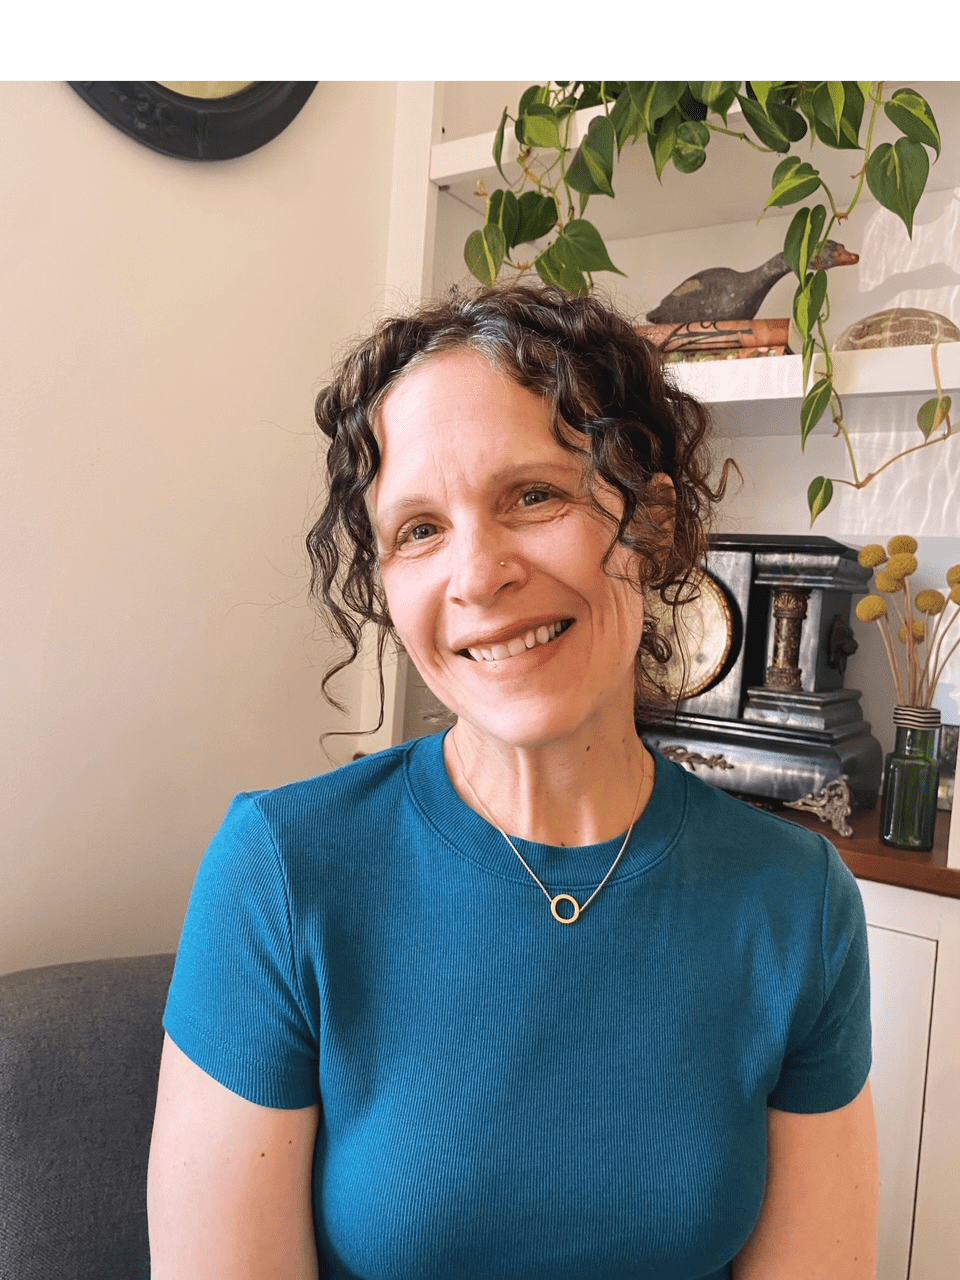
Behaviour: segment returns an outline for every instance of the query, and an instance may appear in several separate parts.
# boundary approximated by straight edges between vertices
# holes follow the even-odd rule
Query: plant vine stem
[[[826,339],[823,316],[819,316],[817,322],[818,337],[824,360],[824,366],[821,373],[831,380],[832,397],[836,403],[836,411],[833,417],[838,433],[842,436],[848,455],[853,476],[853,481],[840,481],[840,483],[847,483],[858,489],[864,484],[860,480],[855,453],[850,435],[844,424],[843,407],[841,397],[833,385],[834,363]]]
[[[876,122],[882,102],[882,94],[884,82],[875,82],[873,97],[873,104],[864,149],[863,164],[859,174],[859,180],[853,196],[843,216],[847,217],[859,201],[865,181],[867,164],[871,153],[873,136]]]
[[[773,154],[773,148],[766,147],[756,142],[752,139],[744,132],[735,131],[725,127],[713,124],[706,120],[702,122],[710,131],[737,138],[747,143],[762,153]]]
[[[875,470],[869,473],[856,483],[842,480],[836,482],[845,483],[857,489],[862,489],[891,465],[904,458],[927,447],[939,444],[951,437],[953,433],[951,429],[942,434],[924,441],[891,457]]]
[[[830,204],[832,215],[830,222],[824,231],[821,243],[825,242],[829,235],[829,233],[835,223],[843,220],[848,217],[850,212],[856,203],[856,199],[853,200],[847,210],[842,212],[838,210],[835,199],[831,190],[821,181],[821,188],[826,194]]]
[[[954,434],[951,418],[948,413],[944,419],[947,428],[940,434],[929,438],[920,443],[892,456],[876,469],[860,479],[852,481],[830,477],[834,483],[845,484],[858,490],[863,488],[890,466],[913,453],[944,442]],[[944,397],[938,357],[939,342],[934,344],[931,349],[931,359],[938,400],[942,401]],[[848,433],[843,429],[845,438]],[[854,475],[856,476],[856,469],[854,464]]]

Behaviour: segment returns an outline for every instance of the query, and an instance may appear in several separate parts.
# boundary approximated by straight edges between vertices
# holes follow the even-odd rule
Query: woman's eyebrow
[[[581,468],[577,461],[539,461],[535,459],[530,459],[503,467],[489,474],[486,481],[494,488],[524,479],[553,478],[558,480],[579,477]],[[403,496],[385,506],[380,513],[382,519],[390,518],[417,507],[429,507],[435,504],[436,499],[426,494],[415,493]]]

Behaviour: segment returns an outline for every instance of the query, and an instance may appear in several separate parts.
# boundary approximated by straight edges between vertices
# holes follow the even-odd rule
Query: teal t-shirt
[[[328,1275],[343,1280],[722,1280],[755,1223],[765,1187],[767,1106],[798,1112],[832,1111],[857,1097],[871,1061],[866,929],[856,882],[823,837],[744,805],[658,756],[656,785],[613,878],[574,926],[555,923],[546,899],[498,831],[462,802],[448,779],[439,735],[388,750],[309,781],[237,797],[201,865],[188,909],[164,1021],[169,1036],[201,1068],[234,1092],[261,1105],[286,1108],[322,1104],[312,1186],[318,1247]],[[599,845],[565,849],[516,840],[519,849],[551,890],[587,898],[612,863],[622,837]]]

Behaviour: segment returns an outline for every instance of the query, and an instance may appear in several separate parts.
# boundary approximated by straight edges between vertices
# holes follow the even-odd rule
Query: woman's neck
[[[653,787],[655,765],[630,722],[596,735],[585,730],[578,741],[533,748],[519,747],[491,739],[460,719],[447,736],[444,745],[447,768],[453,784],[465,803],[508,834],[547,844],[570,847],[598,843],[615,838],[627,829],[646,805]]]

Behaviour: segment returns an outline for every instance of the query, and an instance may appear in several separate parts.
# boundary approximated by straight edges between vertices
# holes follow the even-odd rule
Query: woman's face
[[[382,461],[369,501],[380,551],[382,579],[395,629],[428,687],[444,705],[480,732],[517,747],[545,746],[580,736],[588,744],[599,734],[632,732],[634,658],[640,644],[643,613],[639,591],[610,574],[636,572],[631,554],[619,546],[605,571],[602,564],[614,527],[591,508],[579,459],[554,439],[549,406],[537,395],[517,385],[473,351],[464,349],[434,357],[402,378],[386,396],[377,421]],[[614,494],[599,496],[611,510],[617,510]]]

